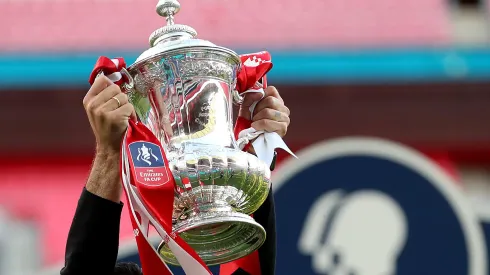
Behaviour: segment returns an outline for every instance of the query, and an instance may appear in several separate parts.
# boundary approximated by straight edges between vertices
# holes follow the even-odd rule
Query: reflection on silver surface
[[[254,156],[240,150],[233,135],[232,110],[233,96],[237,74],[240,69],[240,58],[232,51],[195,38],[195,31],[181,25],[170,25],[156,31],[150,40],[155,44],[139,58],[128,70],[133,80],[132,87],[126,87],[130,101],[134,106],[139,118],[156,136],[161,142],[166,152],[172,173],[176,183],[173,219],[173,228],[186,242],[190,244],[207,264],[221,264],[247,255],[260,247],[265,240],[265,230],[248,215],[258,209],[267,197],[270,186],[270,171],[267,165]],[[163,259],[172,264],[179,264],[166,245],[162,243],[158,250]],[[159,2],[160,14],[169,14],[164,8],[175,6],[176,1],[163,1]]]

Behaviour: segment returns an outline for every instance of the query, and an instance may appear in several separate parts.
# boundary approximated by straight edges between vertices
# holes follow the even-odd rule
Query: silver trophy
[[[236,53],[230,50],[196,38],[197,32],[191,27],[174,23],[174,15],[181,9],[177,0],[160,0],[157,5],[157,13],[166,18],[167,25],[153,32],[150,37],[151,48],[140,55],[134,64],[129,67],[126,72],[130,81],[123,86],[136,110],[139,120],[147,126],[161,142],[169,161],[171,170],[176,182],[175,199],[173,214],[173,230],[183,238],[198,254],[206,264],[213,265],[228,262],[245,256],[258,249],[265,242],[266,234],[264,228],[249,215],[258,209],[267,197],[270,186],[270,171],[268,165],[253,155],[242,151],[234,137],[233,128],[232,103],[240,103],[241,99],[235,89],[238,73],[241,68],[240,58]],[[164,242],[157,249],[164,261],[178,266],[177,260]]]

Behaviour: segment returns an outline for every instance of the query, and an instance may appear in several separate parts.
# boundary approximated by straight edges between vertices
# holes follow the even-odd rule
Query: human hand
[[[130,118],[136,119],[134,108],[129,102],[126,94],[122,93],[120,87],[112,83],[105,75],[99,75],[94,82],[92,86],[87,93],[83,100],[83,105],[85,109],[97,143],[97,154],[119,154],[121,144],[123,136],[128,126],[128,122]]]
[[[288,127],[290,123],[290,117],[289,119],[290,112],[289,108],[285,106],[284,102],[276,88],[272,86],[270,86],[264,89],[265,95],[263,99],[257,104],[253,114],[251,127],[259,131],[261,130],[267,132],[277,132],[282,138],[286,135]],[[239,111],[239,116],[250,119],[251,115],[249,108],[253,102],[260,99],[260,94],[258,93],[245,94],[244,99]]]

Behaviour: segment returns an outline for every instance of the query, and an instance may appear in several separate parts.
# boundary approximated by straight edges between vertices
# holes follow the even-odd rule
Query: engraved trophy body
[[[270,186],[270,171],[268,165],[254,156],[240,150],[233,133],[232,103],[239,97],[235,90],[237,75],[241,67],[240,57],[233,51],[196,38],[197,33],[189,26],[174,24],[173,17],[180,9],[179,2],[170,0],[160,0],[157,6],[157,14],[166,17],[167,25],[157,30],[150,37],[151,48],[144,52],[127,70],[133,84],[125,87],[130,101],[134,106],[139,120],[147,126],[161,142],[165,150],[173,176],[176,182],[173,216],[173,230],[181,236],[198,254],[206,264],[211,265],[224,263],[247,255],[260,247],[265,240],[265,230],[249,215],[258,209],[267,197]],[[166,244],[162,243],[158,249],[159,254],[166,262],[177,265],[178,263]]]

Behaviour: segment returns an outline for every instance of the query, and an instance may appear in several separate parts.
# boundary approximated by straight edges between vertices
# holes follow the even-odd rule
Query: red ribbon
[[[95,80],[97,76],[101,71],[112,80],[116,85],[120,85],[129,80],[123,75],[119,78],[114,79],[110,76],[114,74],[120,73],[121,69],[126,68],[126,64],[124,58],[117,58],[111,59],[102,56],[98,59],[92,72],[89,79],[89,83],[92,85]]]
[[[158,140],[150,130],[144,124],[130,121],[125,139],[125,148],[129,162],[131,171],[130,175],[131,179],[130,183],[135,186],[140,194],[147,209],[164,229],[182,249],[186,251],[190,256],[198,261],[202,266],[206,266],[194,250],[182,239],[176,234],[172,234],[172,216],[174,200],[175,181],[173,177],[166,157],[163,148]],[[151,247],[141,234],[139,239],[136,235],[143,271],[150,275],[157,274],[171,274],[154,251],[150,250]],[[135,150],[140,148],[145,145],[147,149],[154,151],[148,151],[150,161],[158,163],[151,167],[138,167],[136,164],[141,157],[141,150]],[[130,214],[134,229],[138,228],[131,212]],[[130,195],[126,193],[127,198]],[[137,151],[139,155],[135,155]]]
[[[134,217],[129,203],[130,203],[129,195],[124,188],[127,201],[128,209],[130,213],[129,214],[133,229],[134,229],[135,237],[138,249],[138,251],[142,268],[148,274],[154,274],[171,275],[171,273],[162,261],[149,242],[144,237],[143,232],[139,232],[139,228],[138,223],[142,224],[141,215],[137,215],[136,220]],[[121,170],[124,170],[124,160],[121,156]],[[130,132],[129,128],[127,132]],[[133,175],[130,176],[133,178]],[[135,131],[138,132],[138,130]]]
[[[266,74],[271,70],[273,66],[270,53],[266,51],[261,52],[241,55],[240,58],[242,63],[242,67],[237,77],[237,82],[236,89],[240,94],[245,92],[250,89],[254,88],[258,82],[261,82],[263,88],[267,88],[267,83]],[[247,117],[238,117],[234,129],[235,139],[238,139],[239,133],[244,130],[250,128],[252,121]],[[251,144],[246,144],[242,151],[247,151]]]
[[[237,77],[237,83],[236,88],[239,93],[242,93],[252,88],[256,83],[262,79],[264,89],[267,85],[267,83],[264,83],[266,79],[265,78],[267,73],[272,69],[273,65],[271,62],[271,55],[266,51],[261,52],[241,55],[240,58],[242,63],[242,67]]]

